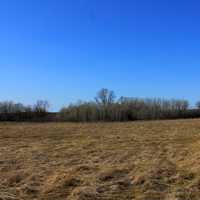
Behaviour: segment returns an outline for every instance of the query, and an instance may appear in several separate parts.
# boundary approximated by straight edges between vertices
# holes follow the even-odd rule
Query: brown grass
[[[200,200],[200,120],[178,120],[176,121],[135,122],[127,123],[93,123],[89,124],[57,123],[46,123],[42,124],[32,123],[0,123],[0,200],[102,200],[194,200]]]

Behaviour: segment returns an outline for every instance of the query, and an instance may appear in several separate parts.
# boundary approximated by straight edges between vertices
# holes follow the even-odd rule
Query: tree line
[[[80,101],[74,104],[62,108],[59,113],[60,118],[65,121],[81,122],[96,121],[122,121],[145,120],[166,119],[189,118],[196,117],[200,117],[200,102],[197,103],[197,109],[190,109],[188,100],[177,99],[173,99],[169,100],[157,98],[142,98],[124,97],[120,97],[118,100],[114,92],[107,89],[101,89],[97,94],[93,101],[85,102]]]
[[[21,103],[15,103],[11,101],[0,102],[0,121],[59,121],[82,122],[112,121],[123,121],[146,120],[167,119],[190,118],[200,117],[200,102],[196,103],[196,109],[191,109],[188,101],[183,99],[173,99],[149,98],[145,98],[123,97],[117,98],[114,91],[103,88],[97,94],[93,101],[79,101],[76,103],[72,103],[60,109],[59,113],[53,113],[49,112],[50,105],[49,105],[48,101],[41,100],[37,101],[34,105],[30,106],[26,106]]]
[[[50,121],[50,118],[47,116],[53,116],[48,112],[50,107],[48,101],[42,100],[38,100],[35,104],[31,106],[31,105],[26,106],[21,103],[15,103],[12,101],[8,101],[0,102],[0,121]]]

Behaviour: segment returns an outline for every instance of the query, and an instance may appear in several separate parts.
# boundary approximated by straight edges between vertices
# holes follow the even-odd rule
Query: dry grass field
[[[78,123],[0,123],[0,200],[113,200],[200,200],[200,120],[178,120],[176,121],[134,122],[124,123],[90,123],[86,124]]]

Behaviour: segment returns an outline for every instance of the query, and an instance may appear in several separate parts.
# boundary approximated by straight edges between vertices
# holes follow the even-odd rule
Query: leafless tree
[[[200,111],[200,102],[199,100],[196,104],[196,106]]]
[[[34,106],[34,112],[39,113],[47,113],[50,107],[50,105],[48,101],[44,100],[38,100]]]
[[[95,98],[95,99],[98,104],[106,106],[107,105],[114,103],[116,97],[114,91],[111,91],[107,89],[104,88],[102,89],[98,92],[96,97]]]

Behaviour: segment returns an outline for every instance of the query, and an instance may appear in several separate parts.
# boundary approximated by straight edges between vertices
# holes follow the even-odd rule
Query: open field
[[[200,200],[200,120],[178,120],[175,121],[135,122],[121,123],[93,123],[89,124],[57,123],[0,123],[0,200],[96,200],[100,199],[105,200]]]

